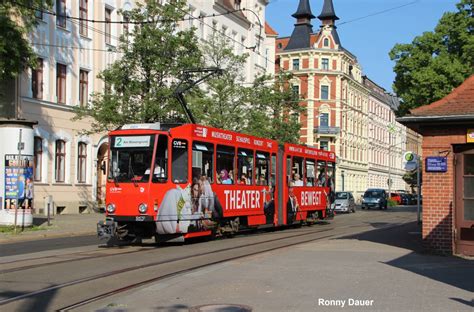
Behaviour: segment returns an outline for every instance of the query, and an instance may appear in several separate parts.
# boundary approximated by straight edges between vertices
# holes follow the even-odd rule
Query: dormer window
[[[282,49],[282,43],[278,43],[277,47],[279,48],[277,49]]]
[[[329,47],[329,39],[328,38],[324,38],[323,43],[324,47]]]

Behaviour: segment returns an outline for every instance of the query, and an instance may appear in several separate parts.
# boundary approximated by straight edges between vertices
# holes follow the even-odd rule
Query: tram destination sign
[[[426,157],[425,162],[426,173],[427,172],[447,172],[447,157],[434,156],[432,157]]]
[[[116,136],[115,138],[115,142],[114,147],[117,148],[121,148],[140,147],[149,147],[150,145],[150,136]]]

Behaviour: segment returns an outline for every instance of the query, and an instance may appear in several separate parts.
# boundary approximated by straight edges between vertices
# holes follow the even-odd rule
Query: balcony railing
[[[314,133],[319,134],[333,135],[337,135],[340,133],[340,129],[339,127],[321,126],[319,127],[315,127],[314,129]]]

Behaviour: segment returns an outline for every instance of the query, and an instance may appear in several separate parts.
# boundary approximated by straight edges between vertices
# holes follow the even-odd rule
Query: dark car
[[[363,209],[367,208],[368,209],[370,208],[387,209],[387,194],[385,190],[383,189],[367,189],[363,196],[362,201],[361,208]]]
[[[411,199],[410,194],[405,193],[401,193],[399,194],[400,196],[400,204],[403,205],[410,205],[411,203]]]

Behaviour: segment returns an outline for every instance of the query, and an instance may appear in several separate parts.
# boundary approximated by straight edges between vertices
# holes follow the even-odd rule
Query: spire
[[[310,38],[312,31],[311,19],[315,18],[311,11],[309,0],[300,0],[297,10],[292,16],[296,18],[296,22],[295,27],[287,45],[285,50],[302,49],[310,47]]]
[[[300,0],[299,5],[297,11],[291,16],[297,18],[303,18],[305,17],[311,19],[315,18],[316,17],[312,14],[309,2],[309,0]]]
[[[334,25],[335,20],[336,20],[340,19],[336,16],[334,9],[333,3],[332,0],[324,0],[324,3],[323,8],[321,14],[317,18],[324,22],[322,23],[325,24],[330,24]],[[327,23],[330,21],[332,23]]]

